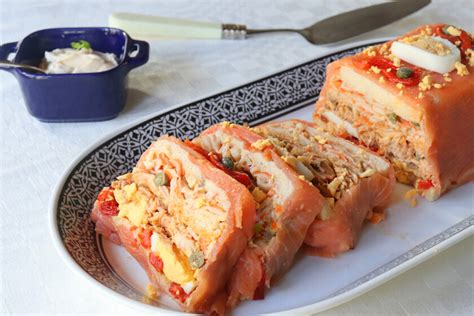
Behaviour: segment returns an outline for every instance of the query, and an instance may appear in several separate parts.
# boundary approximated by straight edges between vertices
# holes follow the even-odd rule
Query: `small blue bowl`
[[[11,53],[15,54],[12,62],[32,65],[36,66],[40,64],[45,51],[51,51],[57,48],[69,48],[71,43],[81,40],[89,41],[93,50],[108,53],[113,53],[119,58],[117,67],[104,72],[94,73],[68,74],[41,74],[17,68],[4,69],[15,75],[20,84],[29,113],[41,121],[50,122],[69,122],[106,120],[116,117],[125,105],[126,95],[127,75],[129,71],[146,63],[149,57],[149,43],[142,41],[134,40],[125,32],[119,29],[103,27],[96,28],[60,28],[40,30],[29,35],[20,42],[8,43],[0,46],[0,60],[6,60]]]

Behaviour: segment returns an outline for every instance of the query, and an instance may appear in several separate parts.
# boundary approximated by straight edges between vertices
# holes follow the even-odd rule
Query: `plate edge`
[[[438,237],[455,228],[462,225],[467,222],[465,228],[457,232],[435,244],[426,250],[414,256],[386,271],[363,283],[347,291],[332,297],[331,296],[318,302],[306,306],[273,313],[266,313],[261,315],[277,315],[281,316],[285,315],[307,315],[321,312],[348,302],[385,283],[411,269],[467,238],[474,235],[474,215],[471,215],[443,231],[433,236],[382,266],[375,269],[358,279],[359,280],[399,258],[406,254]],[[347,286],[358,281],[356,280]]]

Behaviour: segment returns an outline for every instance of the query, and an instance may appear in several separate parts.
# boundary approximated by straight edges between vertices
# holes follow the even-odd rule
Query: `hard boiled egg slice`
[[[359,138],[359,135],[357,129],[349,122],[341,118],[333,112],[329,111],[325,111],[323,114],[327,119],[336,125],[341,126],[352,136]]]
[[[409,43],[398,41],[393,42],[391,48],[392,54],[404,61],[405,61],[415,66],[439,73],[447,73],[454,69],[456,62],[460,61],[461,57],[459,49],[449,41],[442,38],[431,36],[426,36]]]

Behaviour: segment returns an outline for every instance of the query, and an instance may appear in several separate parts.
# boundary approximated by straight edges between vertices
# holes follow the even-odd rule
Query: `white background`
[[[61,260],[53,247],[48,229],[47,212],[53,188],[61,175],[74,158],[97,139],[127,124],[176,104],[181,103],[247,82],[317,56],[337,46],[319,47],[310,44],[296,34],[270,34],[241,41],[163,41],[151,43],[151,56],[148,64],[130,73],[130,92],[126,108],[119,117],[111,121],[91,123],[48,124],[39,122],[27,113],[16,79],[5,71],[0,73],[0,314],[40,313],[45,314],[80,314],[87,313],[110,314],[136,314],[136,312],[103,295],[70,271]],[[134,12],[221,22],[242,23],[254,28],[275,27],[304,27],[320,19],[377,1],[142,1],[51,1],[1,0],[0,5],[0,43],[17,41],[36,30],[53,27],[106,25],[108,14],[118,11]],[[474,239],[471,237],[425,263],[351,302],[326,312],[329,315],[397,315],[410,314],[457,315],[473,313],[474,283]],[[463,27],[472,33],[474,29],[474,1],[436,1],[422,11],[383,28],[358,37],[353,41],[399,35],[423,23],[445,22]]]

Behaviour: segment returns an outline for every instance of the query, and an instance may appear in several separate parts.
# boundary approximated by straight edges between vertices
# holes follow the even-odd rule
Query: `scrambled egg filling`
[[[163,263],[163,273],[167,279],[180,285],[187,284],[194,280],[195,271],[190,265],[188,257],[169,240],[154,232],[151,237],[151,251],[160,257]],[[146,212],[148,207],[147,198],[138,188],[135,182],[121,187],[114,190],[114,196],[119,205],[119,212],[118,217],[127,218],[134,225],[139,227],[146,222]],[[197,199],[198,206],[202,206],[204,199]]]
[[[267,139],[261,139],[251,144],[252,147],[259,150],[263,150],[265,147],[270,146],[272,145],[271,141]]]
[[[119,205],[119,212],[118,217],[124,218],[124,217],[128,218],[133,225],[139,226],[143,223],[145,215],[147,203],[147,199],[144,195],[139,193],[137,187],[135,183],[131,183],[133,184],[126,185],[121,189],[114,189],[114,196]]]
[[[225,225],[226,217],[224,210],[227,206],[215,205],[210,202],[216,199],[216,195],[219,191],[215,187],[190,188],[184,179],[175,183],[182,197],[175,198],[170,205],[162,205],[159,197],[171,194],[170,189],[157,190],[154,186],[159,186],[153,177],[152,181],[140,173],[140,179],[131,177],[130,173],[125,177],[119,178],[114,186],[114,197],[118,204],[119,212],[117,216],[121,218],[127,218],[132,226],[141,227],[150,225],[163,228],[163,232],[153,231],[150,240],[150,251],[162,260],[162,272],[169,281],[179,284],[187,293],[192,291],[195,287],[195,278],[200,268],[205,265],[206,254],[213,248],[212,244],[222,234],[222,225]]]

